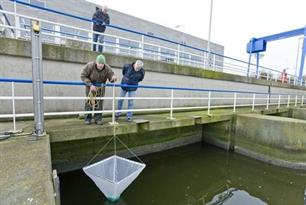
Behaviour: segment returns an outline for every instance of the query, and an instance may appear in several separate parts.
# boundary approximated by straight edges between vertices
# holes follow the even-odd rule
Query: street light
[[[213,4],[213,0],[211,0],[210,3],[210,12],[209,25],[208,40],[207,48],[208,54],[208,59],[207,61],[208,63],[209,68],[211,64],[210,59],[211,48],[210,47],[211,41],[210,43],[211,39],[211,30],[212,18]]]
[[[183,40],[182,38],[182,44],[186,44],[185,41],[185,26],[183,25],[178,25],[174,27],[177,28],[181,28],[182,29],[183,37],[182,36]]]

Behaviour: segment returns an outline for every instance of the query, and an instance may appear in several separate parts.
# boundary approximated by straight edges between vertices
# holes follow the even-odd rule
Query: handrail
[[[137,88],[152,89],[167,90],[171,90],[192,91],[209,92],[226,93],[231,93],[252,94],[257,94],[268,95],[266,94],[273,95],[290,95],[287,93],[279,93],[259,92],[252,92],[237,90],[232,90],[212,89],[193,88],[181,87],[165,86],[145,85],[132,85],[113,83],[105,83],[107,84],[99,83],[98,83],[93,84],[97,86],[116,87],[122,87]],[[82,82],[76,81],[57,81],[45,80],[44,79],[43,84],[56,85],[64,85],[81,86],[85,86],[86,84]],[[0,82],[4,82],[25,83],[32,83],[32,80],[28,79],[5,78],[0,78]]]

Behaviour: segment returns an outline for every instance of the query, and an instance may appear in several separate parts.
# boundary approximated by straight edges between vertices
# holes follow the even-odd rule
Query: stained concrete
[[[37,141],[28,141],[26,136],[21,137],[14,137],[0,142],[0,174],[0,205],[25,205],[29,204],[46,205],[51,205],[55,204],[51,171],[51,156],[50,151],[49,136],[46,136]]]
[[[306,120],[306,108],[294,108],[293,110],[292,108],[292,113],[291,117],[294,118],[304,120]]]

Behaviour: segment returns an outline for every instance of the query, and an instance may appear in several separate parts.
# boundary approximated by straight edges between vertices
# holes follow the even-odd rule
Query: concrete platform
[[[28,141],[26,136],[21,137],[16,137],[1,141],[0,142],[0,205],[19,205],[28,204],[51,205],[55,204],[52,179],[51,164],[51,158],[49,136],[46,136],[37,141]]]

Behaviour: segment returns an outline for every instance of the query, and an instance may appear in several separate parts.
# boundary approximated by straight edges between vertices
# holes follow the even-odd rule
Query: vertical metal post
[[[280,109],[281,96],[280,94],[278,97],[278,109]]]
[[[143,60],[144,56],[144,35],[142,35],[141,38],[141,54],[140,56]]]
[[[211,62],[210,63],[211,58],[210,60],[211,48],[211,34],[212,20],[213,4],[213,0],[211,0],[210,3],[210,11],[209,26],[208,41],[207,45],[208,57],[207,62],[208,66],[206,67],[210,68]]]
[[[256,78],[259,79],[259,53],[256,53]]]
[[[177,52],[177,64],[180,64],[180,46],[178,43]]]
[[[32,51],[32,66],[33,94],[34,116],[35,125],[34,127],[34,131],[33,135],[37,136],[41,136],[44,135],[45,130],[44,129],[44,102],[43,95],[44,97],[43,88],[43,79],[42,56],[42,48],[41,37],[40,22],[36,21],[32,21],[31,35]]]
[[[252,111],[255,111],[255,101],[256,95],[257,94],[253,93],[252,107]]]
[[[216,55],[214,55],[213,60],[213,70],[216,71]]]
[[[209,112],[206,114],[210,115],[211,101],[211,91],[209,91],[208,94],[208,108],[207,112]]]
[[[289,107],[290,103],[290,95],[288,95],[287,107]]]
[[[237,98],[237,94],[235,91],[234,96],[234,98],[233,109],[234,114],[236,111],[236,104]]]
[[[115,94],[115,84],[113,84],[112,91],[112,123],[111,124],[113,125],[117,124],[115,120],[115,103],[116,99]]]
[[[266,110],[270,109],[269,108],[269,94],[267,95],[266,106]]]
[[[12,99],[12,103],[13,119],[13,132],[17,132],[16,127],[16,119],[15,104],[15,86],[14,82],[11,83]]]
[[[161,61],[161,49],[162,48],[158,47],[158,51],[157,58],[158,61]],[[154,57],[153,58],[155,61],[155,54],[153,54]]]
[[[120,38],[116,38],[116,44],[115,49],[115,53],[118,54],[120,53],[120,49],[119,46],[120,48],[119,42],[120,44],[119,39]],[[98,46],[97,43],[96,46]]]
[[[291,76],[289,74],[288,78],[288,82],[286,83],[291,84]]]
[[[15,31],[15,38],[18,39],[16,38],[20,37],[20,31],[16,28],[18,28],[20,23],[19,21],[19,17],[17,17],[17,4],[15,0],[14,2],[14,18],[15,28],[16,26]]]
[[[174,96],[174,91],[175,90],[171,89],[171,93],[170,106],[170,120],[174,119],[173,116],[173,102],[174,98],[173,100]]]
[[[295,101],[295,107],[297,107],[298,96],[296,94]]]

